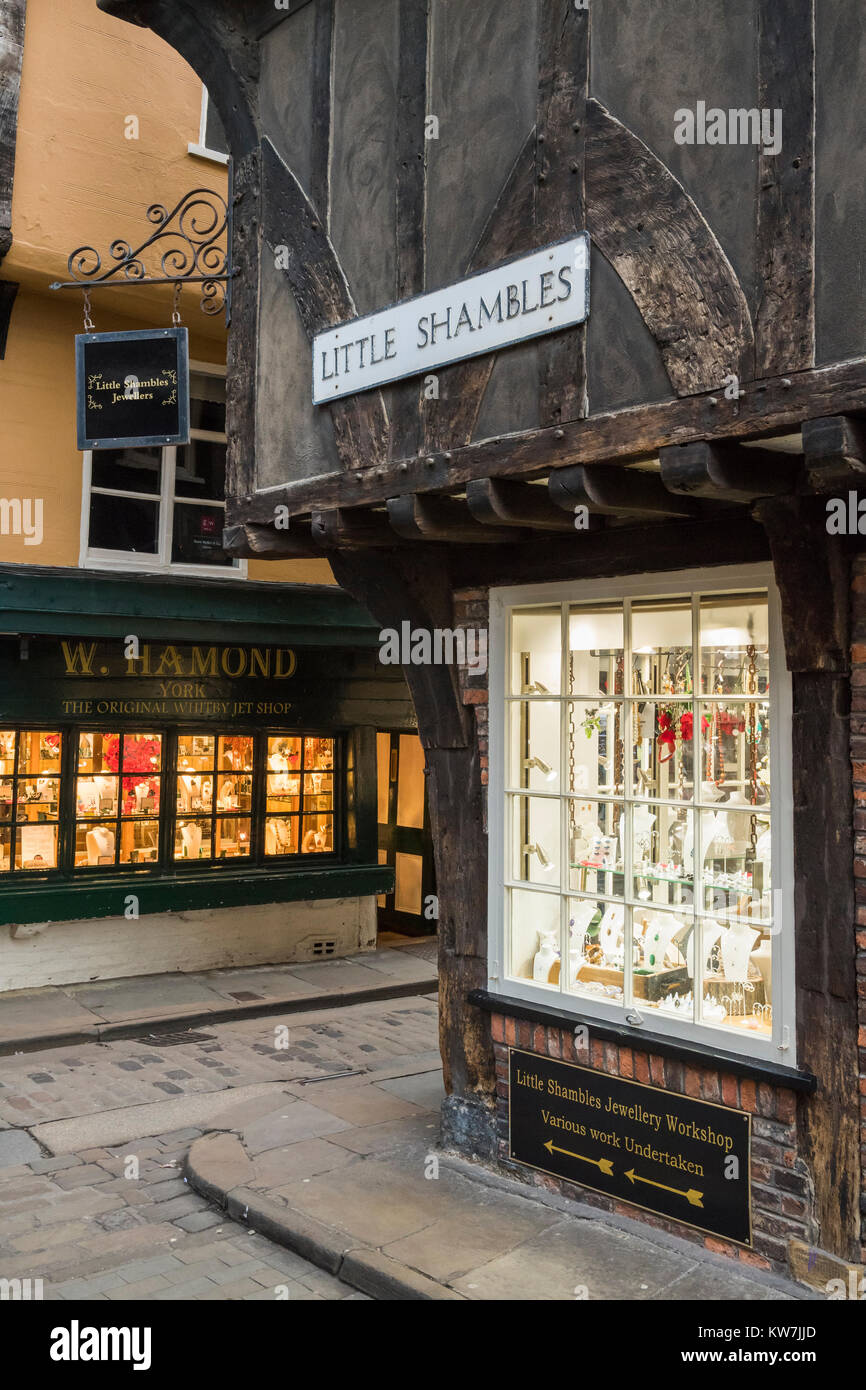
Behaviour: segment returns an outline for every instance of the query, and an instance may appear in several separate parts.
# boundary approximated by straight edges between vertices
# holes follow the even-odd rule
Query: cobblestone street
[[[308,1014],[253,1019],[180,1035],[72,1047],[3,1058],[0,1077],[0,1278],[43,1279],[45,1299],[251,1299],[323,1300],[365,1297],[298,1256],[275,1245],[249,1227],[237,1225],[187,1185],[181,1167],[192,1142],[205,1132],[271,1113],[280,1106],[285,1082],[308,1084],[349,1073],[430,1069],[438,1063],[435,1001],[419,997]]]

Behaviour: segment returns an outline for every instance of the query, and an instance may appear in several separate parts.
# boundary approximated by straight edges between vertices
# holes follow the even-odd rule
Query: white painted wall
[[[155,914],[131,922],[121,917],[52,923],[42,928],[0,927],[0,992],[156,973],[278,963],[294,963],[314,960],[314,944],[323,939],[335,941],[337,957],[376,946],[376,897],[358,897]]]

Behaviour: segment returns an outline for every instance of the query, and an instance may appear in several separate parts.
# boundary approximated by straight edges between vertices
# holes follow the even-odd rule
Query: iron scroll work
[[[163,204],[155,203],[148,207],[146,217],[154,230],[135,248],[125,239],[115,239],[108,249],[109,264],[103,269],[103,258],[94,247],[86,245],[77,248],[69,255],[67,265],[72,281],[52,283],[51,290],[84,289],[164,284],[174,286],[178,292],[183,285],[201,285],[200,309],[207,315],[215,315],[225,309],[227,320],[230,316],[232,272],[230,262],[231,232],[231,187],[227,200],[211,189],[197,188],[187,193],[170,212]],[[148,252],[154,250],[158,261],[158,269],[148,269]]]

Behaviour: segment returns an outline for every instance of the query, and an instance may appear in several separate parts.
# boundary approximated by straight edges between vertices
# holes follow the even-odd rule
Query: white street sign
[[[582,323],[589,313],[589,235],[583,234],[512,260],[455,284],[317,334],[313,343],[313,402],[318,405],[407,377],[428,374],[445,365]]]

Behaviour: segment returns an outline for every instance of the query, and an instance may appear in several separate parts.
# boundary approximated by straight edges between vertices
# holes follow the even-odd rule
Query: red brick
[[[606,1074],[612,1076],[617,1076],[619,1071],[619,1050],[616,1044],[611,1042],[604,1042],[604,1069]]]
[[[508,1045],[515,1046],[517,1039],[517,1029],[516,1020],[512,1018],[507,1018],[505,1022],[505,1040]]]
[[[719,1077],[716,1073],[710,1072],[703,1072],[701,1078],[701,1092],[703,1099],[711,1102],[718,1103],[721,1098],[721,1090]]]
[[[562,1031],[560,1035],[562,1051],[562,1060],[571,1062],[576,1060],[576,1056],[573,1036],[570,1032]]]
[[[553,1028],[548,1028],[547,1032],[548,1046],[548,1055],[553,1058],[561,1058],[561,1041],[559,1031]]]
[[[752,1113],[757,1113],[757,1095],[755,1082],[743,1077],[740,1082],[740,1087],[741,1107],[746,1110]]]
[[[757,1098],[758,1112],[766,1118],[774,1118],[776,1114],[776,1092],[769,1086],[762,1083],[758,1086]]]
[[[599,1070],[603,1070],[604,1066],[604,1052],[603,1043],[595,1037],[591,1037],[590,1042],[590,1063],[592,1067]]]
[[[734,1247],[727,1242],[711,1237],[705,1237],[703,1243],[706,1249],[712,1252],[724,1255],[731,1255],[735,1253],[736,1247]]]
[[[739,1087],[737,1077],[727,1074],[722,1076],[721,1081],[721,1086],[722,1100],[724,1104],[733,1108],[739,1108]]]
[[[779,1121],[784,1124],[794,1124],[796,1120],[796,1094],[791,1091],[783,1090],[776,1093],[776,1114]]]
[[[546,1029],[541,1025],[537,1025],[533,1030],[532,1050],[537,1053],[542,1055],[546,1055]]]
[[[621,1048],[619,1057],[620,1071],[620,1076],[629,1079],[634,1078],[634,1055],[631,1049],[627,1048]]]
[[[684,1071],[684,1088],[686,1095],[696,1098],[699,1098],[701,1094],[701,1074],[693,1067],[686,1065]]]
[[[485,689],[466,689],[463,693],[463,701],[464,705],[475,705],[486,704],[488,700],[488,691]]]
[[[648,1084],[650,1080],[650,1073],[649,1058],[645,1053],[639,1052],[634,1052],[634,1072],[636,1080],[645,1084]]]
[[[744,1250],[737,1250],[737,1258],[743,1263],[762,1270],[771,1270],[772,1266],[770,1261],[764,1257],[752,1251]]]
[[[495,1042],[504,1042],[505,1038],[505,1020],[501,1015],[493,1014],[491,1023],[492,1035]]]
[[[487,786],[489,783],[489,771],[481,771],[480,775],[480,779],[482,786]]]
[[[656,1086],[664,1086],[665,1079],[664,1070],[664,1063],[662,1058],[655,1056],[650,1056],[650,1066],[652,1081]]]

